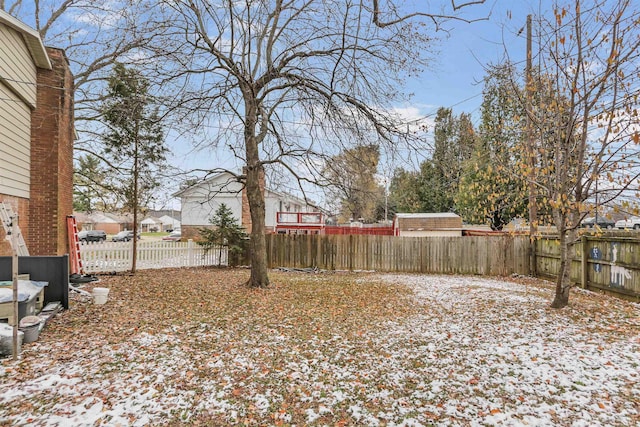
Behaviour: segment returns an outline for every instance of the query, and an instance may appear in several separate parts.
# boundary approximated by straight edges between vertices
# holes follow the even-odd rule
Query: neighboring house
[[[224,172],[215,175],[199,183],[175,193],[174,197],[180,198],[182,215],[181,224],[182,236],[189,238],[197,237],[199,228],[211,226],[210,220],[214,215],[216,211],[223,203],[229,208],[240,225],[245,228],[247,232],[251,232],[251,221],[248,203],[243,185],[235,180],[232,174]],[[266,231],[272,233],[275,229],[277,212],[315,212],[317,208],[308,204],[303,200],[294,196],[265,188],[265,221]]]
[[[107,213],[95,211],[91,213],[84,213],[78,212],[74,213],[79,231],[97,230],[102,230],[109,234],[116,234],[121,231],[133,229],[133,219],[131,214],[123,214],[125,215]]]
[[[158,218],[149,216],[144,219],[140,222],[142,232],[155,232],[163,230],[163,226],[162,221]]]
[[[73,80],[64,51],[57,49],[45,48],[37,32],[0,9],[0,200],[10,206],[19,216],[19,225],[31,255],[60,255],[68,252],[66,216],[72,214],[73,156]],[[4,232],[0,226],[0,255],[11,255],[11,247],[5,239]]]
[[[159,210],[149,211],[146,218],[143,222],[143,230],[144,228],[144,222],[148,219],[153,219],[155,225],[151,225],[151,221],[148,221],[149,228],[154,227],[154,226],[158,228],[158,231],[162,231],[177,230],[181,228],[181,211],[177,210],[169,209],[164,210]]]
[[[159,219],[162,225],[162,231],[165,231],[181,229],[181,221],[173,217],[166,215],[162,215]]]
[[[397,213],[394,218],[393,225],[394,231],[394,235],[399,236],[421,237],[428,236],[462,236],[462,218],[456,214],[448,212],[449,213]]]
[[[147,212],[147,216],[151,216],[157,218],[162,218],[163,216],[167,216],[176,220],[180,221],[181,219],[181,212],[180,210],[172,209],[163,209],[161,210],[150,210]]]
[[[166,232],[175,230],[179,230],[181,227],[181,223],[176,219],[166,215],[159,218],[154,217],[150,216],[146,217],[141,223],[141,227],[143,232]]]

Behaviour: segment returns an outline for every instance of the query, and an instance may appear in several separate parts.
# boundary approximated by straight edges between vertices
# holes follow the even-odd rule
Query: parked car
[[[173,231],[168,235],[163,237],[162,240],[169,241],[180,241],[181,239],[181,231]]]
[[[107,237],[105,231],[101,230],[83,230],[78,233],[78,237],[79,241],[84,243],[89,242],[101,242],[105,241]]]
[[[598,216],[596,224],[596,217],[589,217],[584,219],[581,224],[581,227],[592,228],[596,225],[603,229],[612,229],[617,225],[613,220],[609,219],[604,216]]]
[[[115,242],[127,242],[133,239],[133,231],[129,230],[125,230],[118,233],[112,237],[112,241]],[[137,239],[140,240],[140,234],[138,234]]]
[[[633,228],[634,229],[640,229],[640,217],[630,217],[630,218],[622,220],[620,220],[615,223],[615,227],[619,229]]]

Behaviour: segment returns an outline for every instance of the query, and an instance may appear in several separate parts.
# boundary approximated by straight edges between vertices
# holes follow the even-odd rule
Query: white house
[[[162,229],[163,231],[172,230],[176,230],[181,228],[181,221],[171,216],[167,215],[163,215],[158,218],[162,225]]]
[[[194,185],[175,193],[174,196],[180,198],[182,210],[181,227],[183,237],[196,237],[198,228],[210,226],[210,220],[223,202],[231,211],[238,223],[249,231],[251,226],[248,203],[244,194],[243,185],[235,180],[234,176],[226,172],[222,172]],[[314,212],[318,209],[308,204],[303,200],[292,195],[265,188],[265,224],[267,233],[275,230],[277,212]]]
[[[148,216],[142,220],[140,224],[141,226],[142,232],[146,232],[163,231],[163,225],[159,218],[151,217],[153,216]]]

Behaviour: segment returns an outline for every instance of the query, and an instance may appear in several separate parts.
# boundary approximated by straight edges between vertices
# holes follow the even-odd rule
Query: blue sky
[[[488,0],[485,5],[469,6],[462,15],[469,18],[489,17],[489,19],[470,23],[452,21],[446,26],[451,28],[448,37],[441,41],[438,54],[430,69],[426,69],[421,78],[407,83],[407,87],[415,94],[414,104],[420,107],[422,113],[434,113],[439,106],[452,107],[455,113],[467,112],[477,117],[482,98],[482,80],[485,74],[484,66],[501,62],[505,57],[505,44],[512,61],[524,61],[526,48],[525,31],[518,37],[516,32],[525,26],[527,14],[537,14],[540,9],[544,13],[550,6],[548,1],[542,3],[520,0]]]

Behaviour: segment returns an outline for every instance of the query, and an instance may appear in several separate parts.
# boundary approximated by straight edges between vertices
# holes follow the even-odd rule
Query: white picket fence
[[[226,247],[216,248],[206,251],[199,245],[191,240],[185,242],[163,241],[139,241],[137,245],[137,269],[147,269],[177,267],[215,266],[228,264],[228,252]],[[110,272],[131,270],[133,248],[133,242],[91,242],[80,245],[80,252],[84,273]]]

